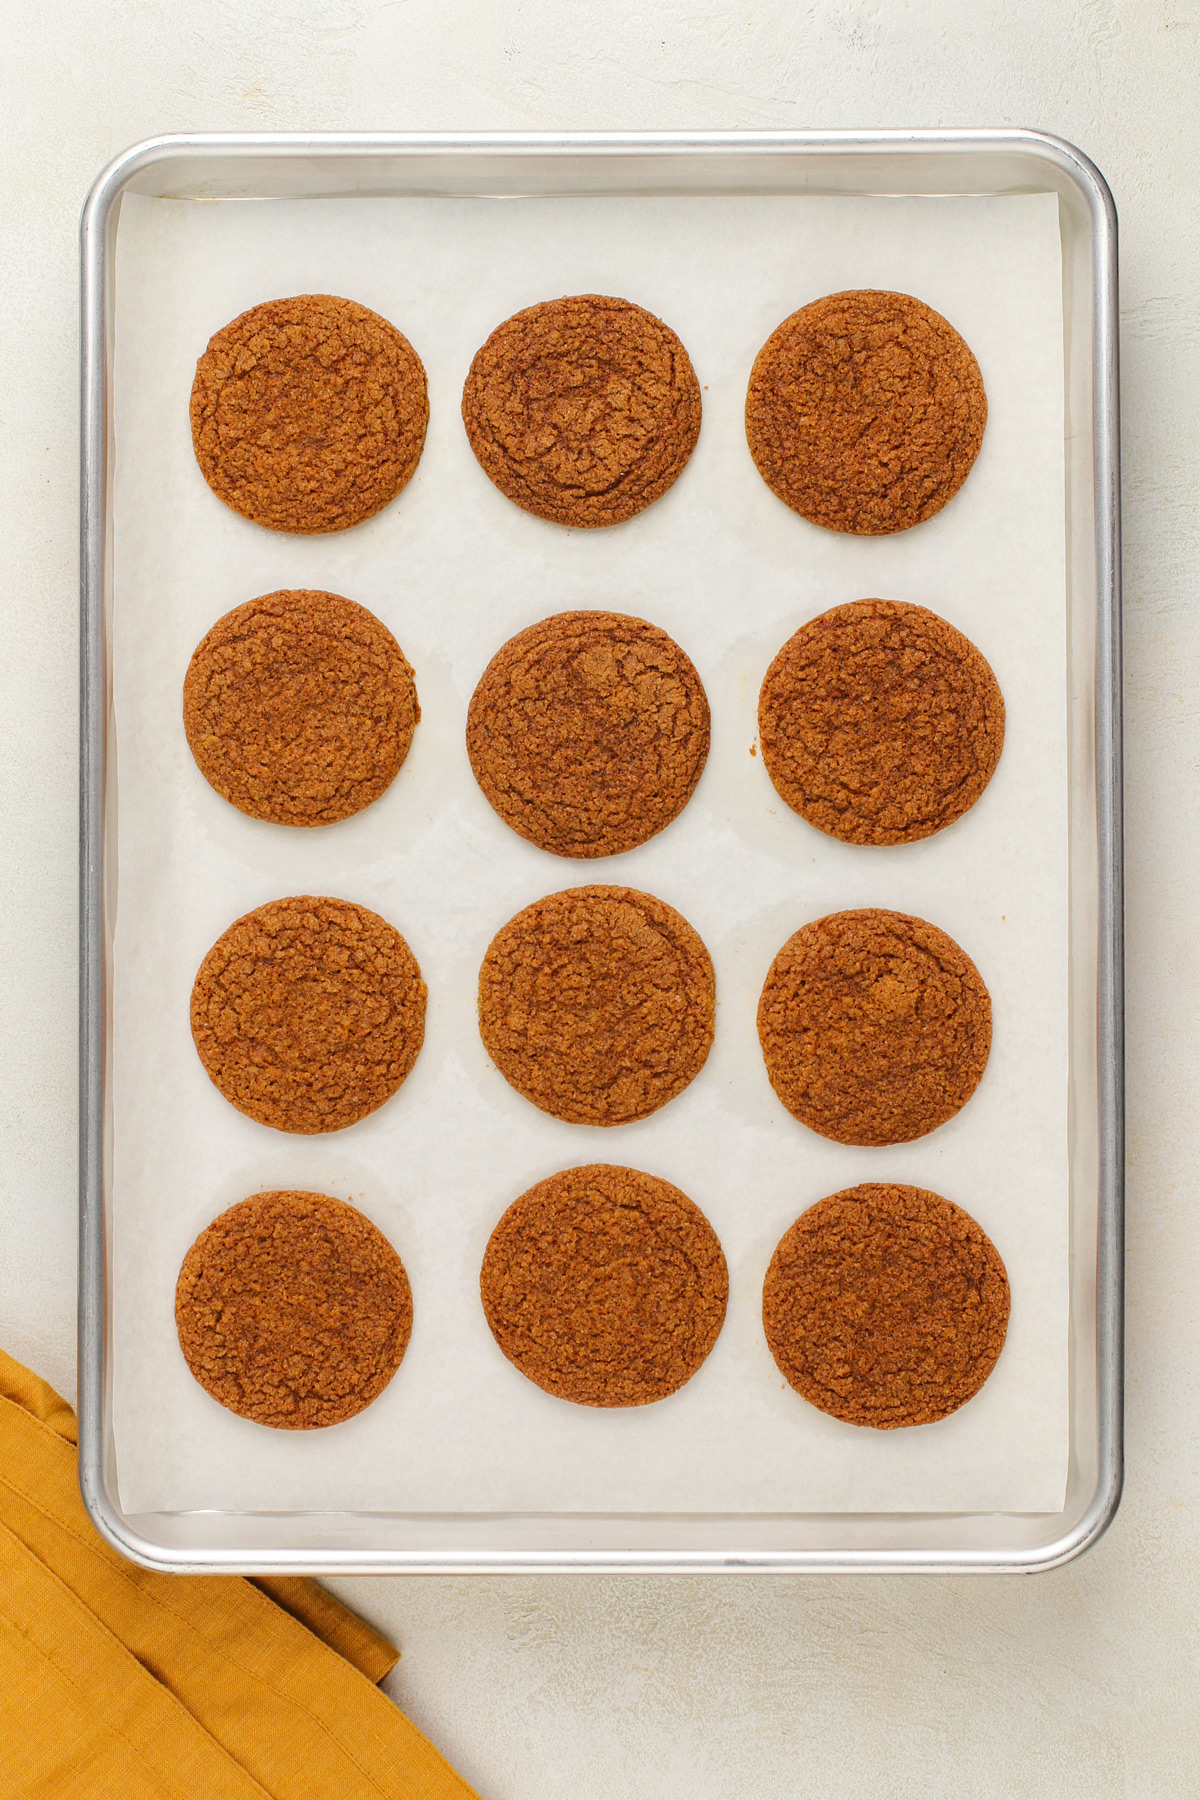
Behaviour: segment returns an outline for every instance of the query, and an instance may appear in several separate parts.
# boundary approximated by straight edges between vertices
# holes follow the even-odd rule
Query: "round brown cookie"
[[[196,1239],[183,1261],[176,1288],[175,1315],[180,1344],[192,1374],[214,1399],[241,1416],[278,1429],[310,1429],[339,1423],[364,1409],[383,1391],[401,1362],[410,1337],[413,1314],[410,1286],[401,1260],[383,1234],[355,1208],[317,1192],[276,1191],[256,1195],[226,1210]]]
[[[364,606],[324,591],[290,590],[266,594],[227,613],[205,636],[191,658],[184,684],[183,715],[188,742],[200,771],[216,791],[244,814],[284,825],[315,826],[333,823],[367,807],[386,790],[406,758],[420,713],[412,670],[391,633]]]
[[[924,838],[954,822],[976,802],[994,772],[1004,741],[1004,702],[990,666],[969,640],[934,613],[915,605],[871,599],[835,608],[799,629],[783,646],[767,671],[760,694],[758,720],[764,764],[781,799],[816,827],[848,843],[893,845]]]
[[[505,1356],[530,1380],[552,1395],[584,1405],[624,1408],[659,1401],[685,1384],[705,1360],[722,1327],[728,1295],[728,1273],[720,1244],[707,1219],[688,1197],[670,1183],[631,1168],[598,1164],[565,1170],[535,1185],[510,1205],[490,1237],[480,1274],[481,1298],[489,1326]]]
[[[918,1139],[947,1121],[967,1102],[980,1080],[989,1055],[992,1023],[990,997],[972,961],[949,936],[924,920],[891,911],[866,909],[828,915],[796,931],[776,956],[763,987],[758,1010],[758,1033],[770,1081],[781,1101],[796,1118],[826,1138],[853,1145],[887,1145]]]
[[[191,995],[191,1027],[198,1054],[211,1080],[239,1111],[277,1130],[308,1134],[338,1130],[368,1116],[394,1094],[411,1070],[423,1041],[426,989],[416,961],[400,933],[374,912],[338,898],[299,896],[273,901],[240,918],[218,939],[201,964]]]
[[[485,473],[508,498],[538,517],[568,526],[597,527],[622,523],[662,496],[676,480],[695,447],[701,423],[701,390],[686,351],[675,333],[655,316],[625,299],[579,294],[535,305],[499,324],[475,356],[464,387],[462,413],[470,443]]]
[[[555,854],[580,858],[614,855],[635,848],[668,825],[685,807],[703,770],[709,748],[709,706],[700,678],[689,659],[666,633],[641,619],[608,612],[569,612],[546,619],[511,638],[490,662],[473,696],[467,720],[467,748],[477,781],[494,810],[522,837]]]
[[[824,297],[791,314],[768,339],[754,362],[746,400],[746,436],[760,474],[779,498],[805,518],[830,530],[878,536],[912,527],[937,513],[959,490],[980,450],[988,406],[977,361],[964,340],[942,316],[910,295],[857,289]]]
[[[199,467],[214,493],[240,515],[273,530],[310,534],[343,530],[372,516],[397,495],[413,474],[423,446],[428,417],[426,376],[422,363],[404,336],[382,317],[353,301],[314,293],[267,302],[246,311],[214,335],[197,364],[190,404],[193,443]]]
[[[763,1291],[763,1324],[770,1350],[787,1382],[815,1407],[847,1423],[883,1429],[925,1424],[944,1418],[974,1396],[990,1375],[1004,1344],[1011,1304],[1005,1266],[988,1237],[967,1212],[936,1194],[915,1187],[866,1184],[826,1197],[802,1214],[780,1240],[767,1271]]]
[[[648,1116],[681,1092],[701,1069],[713,1040],[715,994],[712,962],[699,936],[679,913],[651,895],[620,887],[589,886],[552,894],[519,912],[496,934],[482,962],[479,984],[479,1026],[487,1052],[510,1084],[541,1109],[567,1122],[611,1126]]]

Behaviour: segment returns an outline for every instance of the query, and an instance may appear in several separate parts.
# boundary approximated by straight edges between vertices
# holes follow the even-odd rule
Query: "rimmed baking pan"
[[[1070,1560],[1100,1535],[1118,1505],[1121,1477],[1122,1190],[1121,838],[1115,215],[1107,187],[1087,158],[1061,141],[1031,132],[171,136],[134,147],[99,176],[83,214],[82,780],[81,780],[81,1265],[80,1265],[80,1477],[86,1505],[98,1526],[127,1556],[174,1571],[308,1570],[329,1572],[662,1571],[1033,1571]],[[1046,539],[1064,602],[1049,620],[1053,657],[1039,659],[1062,672],[1053,706],[1041,706],[1042,720],[1055,719],[1044,764],[1046,807],[1032,803],[1029,844],[1054,816],[1054,891],[1061,916],[1056,962],[1040,966],[1039,989],[1055,989],[1063,1044],[1051,1155],[1033,1120],[995,1100],[991,1127],[1018,1146],[1026,1132],[1031,1191],[1039,1180],[1057,1224],[1053,1262],[1062,1278],[1052,1374],[1025,1376],[1031,1423],[1043,1401],[1055,1417],[1060,1475],[1021,1491],[971,1478],[969,1439],[944,1434],[916,1472],[891,1445],[803,1444],[777,1462],[765,1410],[762,1438],[735,1443],[724,1435],[718,1393],[736,1403],[738,1381],[763,1353],[748,1313],[767,1252],[790,1215],[837,1187],[884,1168],[862,1159],[824,1162],[812,1151],[759,1125],[739,1152],[743,1191],[703,1196],[732,1263],[734,1303],[720,1344],[668,1427],[607,1422],[571,1435],[537,1413],[510,1430],[524,1469],[499,1470],[497,1450],[473,1463],[468,1436],[444,1446],[417,1410],[378,1413],[410,1460],[383,1461],[369,1480],[377,1440],[345,1439],[342,1451],[293,1443],[256,1485],[238,1488],[235,1466],[244,1440],[213,1453],[209,1488],[195,1470],[183,1470],[171,1415],[186,1415],[172,1386],[171,1349],[132,1329],[142,1290],[138,1284],[159,1254],[165,1268],[203,1212],[188,1224],[186,1183],[174,1188],[156,1135],[174,1105],[185,1111],[167,1054],[161,1064],[139,1064],[133,1014],[147,990],[138,987],[129,945],[144,936],[143,972],[153,978],[166,892],[147,885],[135,854],[142,791],[128,778],[121,813],[120,758],[162,742],[164,763],[192,777],[165,723],[177,711],[176,674],[190,604],[199,618],[210,598],[189,593],[168,555],[160,566],[138,538],[139,478],[148,520],[154,504],[140,459],[146,457],[158,393],[155,368],[131,377],[130,343],[156,351],[153,284],[139,279],[162,226],[165,252],[174,229],[199,240],[222,219],[224,267],[231,270],[265,214],[215,203],[345,201],[346,244],[373,201],[412,202],[411,270],[395,276],[398,292],[423,282],[430,319],[459,308],[455,353],[464,366],[486,329],[486,306],[499,318],[515,307],[503,286],[504,256],[513,268],[551,227],[563,271],[561,290],[581,291],[588,268],[624,280],[622,257],[635,219],[644,250],[645,290],[635,296],[673,310],[705,389],[706,422],[693,473],[679,483],[679,496],[612,534],[577,533],[562,553],[569,561],[568,603],[610,605],[614,585],[625,595],[640,567],[642,588],[624,609],[658,617],[688,647],[715,638],[706,615],[670,593],[671,533],[700,540],[711,516],[727,534],[724,578],[748,624],[701,669],[714,704],[714,750],[686,837],[683,820],[658,842],[671,848],[582,872],[573,866],[531,873],[472,815],[461,816],[496,891],[496,926],[518,903],[587,878],[652,888],[683,905],[718,960],[719,1042],[732,1042],[760,980],[763,945],[786,934],[783,886],[774,906],[742,933],[722,911],[713,847],[726,840],[734,862],[784,870],[791,857],[802,894],[787,917],[786,929],[834,905],[886,902],[933,915],[939,900],[957,936],[968,937],[996,858],[992,966],[1000,970],[1019,909],[1038,906],[1019,869],[1020,848],[1002,857],[1000,800],[952,839],[902,863],[829,859],[800,822],[775,816],[760,765],[732,750],[752,714],[760,667],[795,623],[839,599],[879,591],[887,578],[918,599],[914,574],[898,552],[862,550],[864,540],[816,544],[817,533],[753,490],[753,521],[737,515],[747,456],[732,423],[744,388],[743,337],[759,342],[777,318],[741,323],[722,253],[735,272],[752,264],[755,244],[766,261],[790,229],[809,246],[808,286],[797,278],[794,305],[836,285],[903,285],[878,273],[910,266],[894,246],[912,219],[931,219],[944,201],[936,233],[952,218],[968,262],[968,240],[979,246],[978,271],[1005,270],[987,248],[1001,201],[1034,201],[1043,226],[1050,219],[1061,273],[1047,366],[1061,372],[1061,530]],[[447,627],[447,683],[439,690],[437,642],[424,642],[415,599],[408,630],[429,724],[451,770],[451,737],[462,730],[455,706],[470,691],[485,644],[561,605],[568,566],[524,516],[514,524],[474,471],[456,431],[448,374],[440,386],[436,342],[429,356],[435,420],[447,420],[444,437],[433,426],[420,479],[403,515],[407,536],[356,539],[350,562],[314,560],[327,553],[307,548],[280,550],[278,580],[268,570],[267,535],[236,522],[241,535],[214,550],[212,614],[269,586],[349,586],[354,575],[373,604],[375,564],[393,548],[408,558],[413,596],[438,576],[434,509],[452,488],[465,513],[465,536],[498,535],[487,554],[531,583],[539,570],[545,604],[531,597],[528,617],[497,575],[495,593]],[[210,870],[212,922],[288,889],[278,886],[293,859],[293,892],[341,892],[357,879],[356,898],[377,900],[365,839],[300,833],[311,842],[273,862],[264,840],[224,836],[213,797],[167,799],[201,896]],[[647,1165],[687,1156],[695,1136],[692,1192],[719,1148],[703,1141],[705,1111],[732,1122],[770,1098],[744,1098],[733,1063],[715,1058],[674,1136],[629,1138],[589,1150],[565,1134],[514,1153],[511,1177],[488,1203],[496,1217],[532,1171],[599,1158]],[[978,581],[975,599],[963,600],[974,635],[986,644],[1010,703],[1007,757],[1013,772],[1027,751],[1035,771],[1034,736],[1022,741],[1020,659],[1012,660],[1025,616],[1014,597],[1010,624],[988,597],[1002,591],[1003,570]],[[952,1187],[957,1158],[983,1157],[987,1126],[986,1102],[935,1136],[936,1155],[905,1146],[894,1178]],[[428,1069],[454,1069],[460,1092],[485,1096],[486,1072],[472,1063],[466,1009],[448,974],[430,995],[446,996],[441,1025],[434,1020]],[[357,1138],[335,1167],[327,1144],[313,1152],[313,1179],[370,1210],[384,1183],[384,1139]],[[294,1185],[276,1173],[284,1153],[231,1138],[226,1161],[213,1176],[208,1214],[255,1186]],[[955,557],[963,561],[951,527],[900,534],[921,546],[933,605],[953,603]],[[161,664],[161,714],[141,716],[127,697],[139,667],[130,645],[181,613],[178,643],[167,634],[149,644],[152,687]],[[420,1321],[422,1244],[436,1263],[428,1212],[408,1197],[385,1221],[416,1248],[406,1251]],[[378,874],[381,911],[388,896],[409,893],[430,969],[439,968],[434,925],[421,926],[418,869],[433,866],[429,855]],[[826,210],[843,236],[825,275],[806,208],[855,201],[853,214]],[[477,967],[482,914],[464,920],[446,970]],[[371,246],[366,236],[353,274],[323,284],[370,302]],[[1037,1308],[1017,1279],[1033,1240],[1006,1248],[1021,1331]],[[1005,973],[992,978],[998,1020],[1025,1013],[1030,1032],[1036,998],[1005,1005]],[[421,1366],[434,1368],[438,1341],[431,1325],[420,1349],[415,1330],[411,1393]],[[161,1272],[147,1276],[145,1309],[170,1321]],[[463,1327],[463,1369],[488,1350],[477,1323]],[[488,267],[496,284],[476,318],[472,268]],[[479,1220],[463,1228],[463,1266],[478,1265]],[[481,1432],[496,1409],[481,1373],[475,1416]],[[997,1040],[995,1095],[1019,1031]],[[303,291],[287,282],[286,256],[262,271],[281,291]],[[989,431],[1003,452],[1004,408],[994,400]],[[194,968],[208,943],[188,940],[178,954]],[[444,576],[466,579],[447,538]],[[359,1466],[363,1481],[325,1478],[326,1470]],[[798,1166],[793,1191],[776,1174],[793,1154]],[[159,1159],[164,1195],[155,1211],[154,1181],[145,1173]],[[437,260],[436,246],[455,240],[460,263]],[[590,567],[577,548],[607,538]],[[786,288],[789,252],[784,242],[776,278]],[[231,598],[219,604],[222,556]],[[426,779],[436,798],[438,779],[427,753]],[[1031,637],[1023,646],[1026,663],[1039,660]],[[688,890],[689,866],[709,871]],[[1011,530],[1021,532],[1018,483]],[[995,397],[1005,393],[998,349]],[[219,895],[220,870],[228,876],[229,903]],[[227,522],[213,514],[213,546]],[[270,232],[293,215],[277,208]],[[163,382],[176,381],[164,349]],[[245,1465],[260,1453],[245,1439]],[[138,1086],[138,1106],[130,1107],[130,1085]]]

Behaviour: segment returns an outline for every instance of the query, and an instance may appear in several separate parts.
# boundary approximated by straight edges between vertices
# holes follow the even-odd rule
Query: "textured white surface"
[[[574,0],[108,0],[6,0],[0,96],[4,183],[0,341],[4,779],[0,791],[0,1342],[72,1392],[74,1321],[76,216],[87,182],[112,152],[153,131],[186,128],[1022,124],[1058,131],[1086,148],[1111,180],[1122,218],[1126,556],[1130,1070],[1129,1475],[1123,1508],[1109,1536],[1079,1565],[1033,1581],[367,1581],[336,1584],[405,1647],[391,1690],[490,1800],[742,1800],[899,1800],[928,1795],[965,1800],[1136,1800],[1197,1794],[1200,1550],[1200,1222],[1193,1169],[1200,1160],[1200,959],[1197,955],[1200,591],[1200,243],[1197,230],[1199,7],[1196,0],[740,0]]]

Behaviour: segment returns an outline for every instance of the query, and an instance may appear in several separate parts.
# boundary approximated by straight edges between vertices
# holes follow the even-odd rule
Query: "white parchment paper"
[[[126,198],[117,255],[114,698],[119,827],[114,974],[114,1404],[119,1483],[124,1508],[439,1511],[1058,1511],[1067,1458],[1067,817],[1061,268],[1054,197],[950,199],[341,200],[195,203]],[[783,1384],[760,1329],[761,1280],[780,1234],[817,1198],[866,1179],[930,1187],[969,1209],[1000,1249],[1013,1285],[1009,1341],[982,1394],[941,1424],[880,1434],[825,1418]],[[886,850],[846,847],[813,830],[777,800],[754,747],[758,687],[769,660],[795,627],[834,604],[873,595],[927,605],[965,632],[991,661],[1007,701],[1007,744],[989,790],[958,825],[918,845]],[[665,833],[629,855],[586,864],[548,857],[506,829],[475,787],[463,744],[466,704],[486,661],[509,635],[551,612],[583,606],[649,617],[683,644],[703,677],[713,711],[712,756],[691,805]],[[516,1194],[555,1169],[597,1160],[631,1164],[674,1181],[703,1208],[722,1241],[732,1278],[727,1323],[710,1358],[685,1389],[653,1407],[608,1413],[555,1400],[519,1376],[494,1346],[478,1301],[479,1263],[492,1226]],[[752,357],[783,316],[822,293],[866,286],[913,292],[950,318],[979,357],[990,403],[982,454],[959,496],[931,522],[891,538],[845,538],[806,524],[772,496],[749,459],[741,416]],[[210,494],[192,457],[187,406],[195,362],[212,332],[255,302],[309,290],[347,295],[393,319],[419,351],[430,377],[431,427],[415,480],[383,514],[346,534],[296,539],[245,523]],[[494,930],[540,894],[597,880],[648,889],[681,910],[708,943],[717,971],[717,1043],[699,1079],[653,1119],[606,1131],[549,1120],[510,1090],[484,1053],[475,1024],[476,970]],[[326,1191],[361,1206],[399,1249],[414,1288],[415,1328],[401,1371],[365,1414],[323,1433],[274,1433],[224,1411],[190,1377],[173,1331],[173,1287],[185,1249],[218,1212],[254,1191],[282,1186]],[[787,1115],[769,1088],[754,1032],[757,994],[776,949],[802,922],[863,904],[907,910],[944,927],[974,958],[994,998],[995,1042],[983,1083],[959,1116],[923,1141],[888,1149],[848,1149],[815,1136]],[[302,892],[342,896],[380,911],[410,942],[430,987],[426,1045],[395,1099],[363,1123],[327,1138],[280,1135],[239,1115],[207,1080],[190,1041],[188,996],[199,961],[232,919],[267,900]],[[401,777],[373,808],[331,829],[292,831],[243,818],[205,785],[181,728],[181,681],[197,640],[230,607],[278,587],[327,587],[367,605],[390,627],[414,666],[423,716]],[[703,386],[704,424],[693,460],[665,499],[617,529],[569,532],[525,515],[498,493],[474,462],[458,411],[470,357],[499,320],[537,300],[582,290],[625,295],[664,317],[682,336]]]

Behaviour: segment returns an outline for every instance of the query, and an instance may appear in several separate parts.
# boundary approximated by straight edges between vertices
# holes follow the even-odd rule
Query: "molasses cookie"
[[[871,599],[835,608],[799,629],[781,648],[762,682],[758,718],[764,764],[781,799],[816,827],[848,843],[891,845],[922,839],[954,822],[974,804],[993,775],[1003,744],[1005,716],[1001,694],[990,666],[970,641],[934,613],[915,605]]]
[[[229,612],[205,636],[191,658],[184,685],[183,715],[188,742],[201,773],[217,792],[243,813],[279,824],[309,826],[331,824],[367,807],[386,790],[406,758],[420,714],[412,669],[389,631],[365,608],[332,592],[290,589],[264,595]]]
[[[837,293],[810,303],[784,320],[762,348],[753,366],[746,402],[746,438],[761,475],[778,497],[808,520],[833,531],[880,536],[909,528],[936,514],[959,490],[980,450],[988,406],[978,365],[966,342],[940,314],[906,294],[867,290]]]
[[[687,354],[676,334],[657,317],[624,299],[579,294],[535,305],[515,314],[497,327],[474,357],[463,391],[462,415],[470,443],[485,473],[510,500],[538,517],[568,526],[597,527],[622,523],[662,496],[675,481],[695,448],[701,421],[701,390]]]
[[[193,443],[199,467],[213,492],[237,513],[269,529],[306,534],[340,531],[371,517],[396,496],[412,476],[422,449],[429,414],[424,366],[404,336],[379,315],[352,301],[317,293],[266,302],[240,315],[214,335],[198,362],[190,402]]]
[[[176,1287],[175,1314],[180,1344],[192,1374],[214,1399],[241,1416],[278,1429],[311,1429],[336,1424],[363,1410],[383,1391],[401,1362],[410,1337],[413,1315],[410,1286],[400,1258],[380,1231],[355,1208],[319,1193],[281,1191],[258,1194],[228,1209],[199,1235],[184,1259]]]
[[[592,886],[555,893],[520,911],[493,939],[480,968],[478,1025],[489,1055],[510,1084],[542,1110],[568,1122],[612,1126],[648,1116],[684,1090],[703,1065],[713,1040],[715,995],[712,962],[698,935],[679,913],[653,896],[625,888]]]
[[[668,825],[685,807],[703,770],[709,747],[709,706],[700,678],[689,659],[666,633],[641,619],[608,612],[569,612],[546,619],[509,639],[488,665],[472,699],[467,720],[467,748],[477,781],[494,810],[522,837],[555,854],[580,858],[615,855],[640,845]]]
[[[233,923],[204,958],[191,993],[191,1027],[198,1054],[211,1080],[240,1112],[280,1131],[309,1134],[338,1130],[368,1116],[395,1093],[412,1068],[423,1041],[426,988],[416,961],[400,933],[374,912],[337,898],[298,896],[268,903]]]
[[[769,1078],[780,1100],[796,1118],[824,1137],[852,1145],[887,1145],[918,1139],[952,1118],[973,1094],[990,1055],[991,998],[972,961],[949,936],[924,920],[891,911],[867,909],[828,915],[796,931],[776,956],[763,987],[758,1012],[758,1032]]]
[[[629,1407],[659,1401],[685,1384],[705,1360],[722,1326],[728,1294],[727,1268],[720,1244],[706,1218],[688,1197],[669,1183],[631,1168],[598,1164],[566,1170],[537,1184],[511,1204],[491,1235],[482,1265],[480,1291],[487,1321],[503,1354],[533,1383],[559,1398],[596,1407]]]
[[[763,1324],[770,1350],[787,1382],[815,1407],[847,1423],[883,1429],[927,1424],[948,1416],[976,1394],[990,1375],[1004,1344],[1011,1304],[1005,1265],[985,1233],[965,1211],[934,1193],[908,1186],[862,1185],[825,1198],[804,1212],[778,1243],[763,1285]]]

